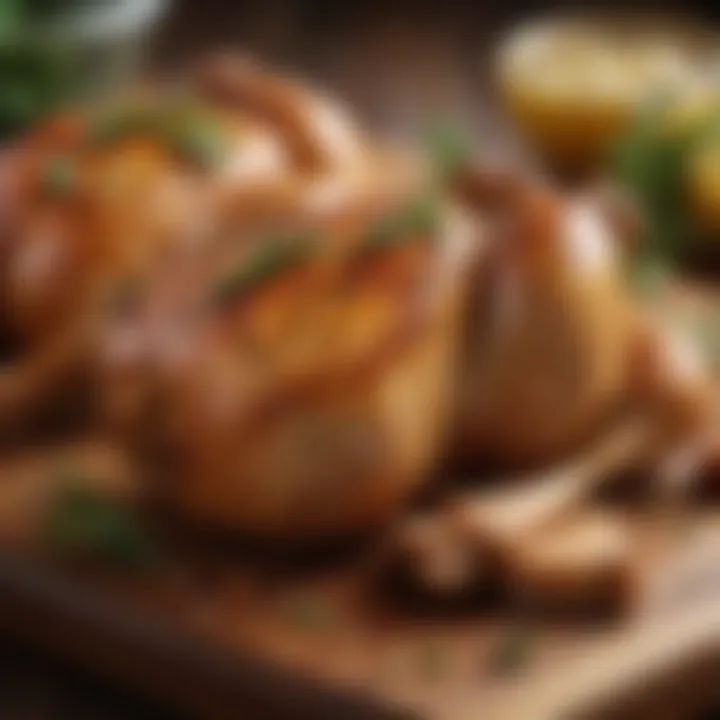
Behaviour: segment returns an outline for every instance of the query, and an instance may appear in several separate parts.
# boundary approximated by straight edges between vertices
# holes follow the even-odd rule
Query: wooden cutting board
[[[711,679],[720,669],[720,512],[698,509],[683,518],[634,510],[637,559],[643,581],[636,606],[629,616],[615,621],[536,622],[520,627],[499,604],[479,600],[452,611],[431,610],[381,591],[375,580],[372,547],[349,548],[304,560],[286,558],[259,561],[256,549],[209,541],[170,546],[166,560],[151,572],[69,568],[28,552],[6,531],[0,552],[0,628],[197,717],[300,718],[403,718],[535,720],[562,718],[666,717],[685,717],[692,704],[719,696]],[[10,475],[1,468],[0,524],[17,498]],[[501,672],[497,659],[515,637],[522,640],[522,662]]]
[[[50,468],[59,464],[31,449],[0,461],[0,628],[59,656],[150,695],[194,717],[294,718],[426,718],[434,720],[574,720],[620,718],[686,718],[696,704],[720,698],[716,680],[720,671],[720,509],[697,506],[677,515],[646,508],[618,507],[617,512],[630,513],[640,583],[637,601],[628,616],[610,621],[534,621],[519,626],[505,605],[478,597],[464,607],[441,612],[381,591],[376,581],[374,540],[353,548],[327,548],[311,557],[266,557],[247,545],[206,538],[168,540],[164,563],[147,573],[63,565],[31,550],[26,522],[52,487]],[[522,659],[501,670],[498,659],[513,642]],[[705,305],[715,312],[715,297]]]

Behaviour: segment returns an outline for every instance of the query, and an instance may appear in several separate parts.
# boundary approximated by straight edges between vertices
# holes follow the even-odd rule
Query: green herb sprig
[[[535,644],[535,639],[530,629],[525,624],[517,623],[509,627],[499,639],[496,645],[492,649],[488,661],[488,669],[491,674],[498,675],[507,675],[517,672],[527,665],[531,659]]]
[[[88,138],[93,145],[102,145],[118,141],[137,134],[146,134],[157,139],[175,157],[202,169],[211,170],[217,167],[222,160],[226,147],[226,138],[218,120],[204,108],[184,98],[180,101],[174,96],[152,104],[147,101],[136,101],[97,113],[88,123]]]
[[[197,116],[181,118],[177,123],[171,123],[165,132],[165,139],[174,155],[180,159],[202,169],[213,169],[220,164],[226,148],[225,138],[217,122],[207,117]]]
[[[425,144],[438,184],[443,185],[453,178],[456,173],[463,168],[473,155],[472,144],[467,134],[454,124],[446,120],[442,120],[430,124],[426,131]]]
[[[155,565],[158,559],[157,546],[134,512],[114,499],[71,480],[60,488],[47,507],[43,525],[44,538],[57,553],[77,558],[92,558],[111,562],[118,565],[135,569],[145,569]]]
[[[39,181],[41,191],[46,197],[53,198],[59,198],[66,197],[72,193],[77,185],[77,170],[75,162],[71,157],[60,155],[48,158],[42,167]]]
[[[328,630],[335,620],[334,613],[324,597],[314,594],[305,594],[292,599],[287,608],[288,620],[294,628],[307,632],[318,632]]]
[[[216,305],[223,307],[241,299],[267,281],[281,273],[306,261],[313,255],[317,247],[317,239],[314,234],[306,233],[292,234],[269,237],[262,241],[245,256],[241,260],[231,271],[221,276],[212,288],[212,298]]]
[[[53,110],[68,94],[71,84],[69,64],[67,58],[57,50],[40,46],[25,39],[13,29],[13,15],[0,18],[0,140],[4,141],[13,138]]]
[[[436,681],[441,679],[446,673],[448,669],[448,658],[447,649],[441,641],[437,640],[427,640],[419,650],[417,659],[418,663],[418,668],[424,679],[431,681]]]
[[[152,132],[156,129],[157,123],[156,113],[152,107],[142,103],[128,103],[117,107],[103,109],[89,118],[87,129],[88,139],[93,146],[106,145],[123,139],[131,135],[143,132]]]
[[[432,238],[439,232],[441,223],[441,209],[439,196],[433,193],[427,193],[412,200],[398,210],[380,218],[370,225],[366,234],[364,244],[365,249],[373,251],[386,249],[413,239],[424,238]]]

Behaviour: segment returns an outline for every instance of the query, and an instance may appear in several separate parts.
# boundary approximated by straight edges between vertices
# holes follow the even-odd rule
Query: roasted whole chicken
[[[622,275],[623,229],[611,212],[589,197],[568,197],[538,181],[510,177],[499,186],[480,168],[461,189],[437,177],[426,162],[384,146],[360,132],[342,108],[314,91],[243,60],[221,56],[208,63],[182,87],[140,88],[108,107],[83,109],[49,121],[8,154],[3,167],[0,324],[7,367],[0,386],[0,416],[7,426],[34,428],[41,406],[59,404],[72,379],[91,401],[85,422],[105,429],[139,464],[148,495],[184,518],[277,539],[345,533],[375,526],[392,516],[425,481],[451,446],[476,464],[489,459],[507,465],[546,463],[584,440],[619,409],[636,401],[662,407],[670,371],[653,387],[638,363],[662,368],[663,343],[650,344]],[[707,396],[692,387],[684,429],[705,418]]]
[[[226,64],[213,61],[183,88],[138,88],[109,104],[68,112],[45,123],[5,156],[2,171],[2,315],[0,322],[8,368],[0,388],[0,413],[7,424],[16,425],[27,412],[31,413],[72,375],[97,322],[102,322],[106,307],[122,300],[130,285],[147,277],[192,247],[205,245],[212,237],[224,203],[261,205],[294,191],[295,184],[341,172],[351,175],[362,160],[362,141],[340,108],[332,107],[321,96],[271,77],[247,63]],[[233,76],[236,95],[225,91],[227,73]]]

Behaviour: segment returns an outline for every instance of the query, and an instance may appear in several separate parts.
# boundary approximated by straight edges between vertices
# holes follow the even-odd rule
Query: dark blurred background
[[[551,10],[611,4],[580,2],[550,4],[532,1],[504,0],[497,1],[441,0],[406,2],[383,0],[181,0],[172,4],[149,44],[148,64],[161,73],[191,62],[205,50],[219,46],[242,48],[311,77],[346,97],[366,121],[387,132],[407,132],[429,115],[451,116],[463,122],[486,147],[513,149],[494,103],[488,69],[494,44],[504,31],[519,19]],[[106,686],[96,679],[38,655],[4,639],[0,643],[0,720],[24,720],[49,718],[88,719],[166,718],[161,710]],[[633,9],[674,10],[715,20],[720,10],[714,2],[660,2],[632,3]],[[246,716],[238,709],[237,718]]]

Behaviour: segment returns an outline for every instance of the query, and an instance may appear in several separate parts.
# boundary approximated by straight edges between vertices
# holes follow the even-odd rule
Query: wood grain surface
[[[452,117],[471,130],[488,153],[508,158],[523,154],[496,107],[489,71],[492,44],[515,19],[543,7],[540,3],[468,3],[452,0],[425,3],[262,0],[235,2],[185,0],[177,4],[153,50],[153,64],[160,69],[174,68],[213,47],[239,45],[307,75],[345,96],[372,126],[388,134],[418,132],[430,117]],[[113,597],[94,603],[97,588],[79,594],[75,583],[20,562],[12,555],[0,559],[0,628],[50,652],[57,660],[46,660],[13,641],[0,643],[0,718],[145,718],[220,716],[198,702],[211,696],[209,689],[235,663],[241,664],[244,682],[225,681],[222,687],[234,689],[235,696],[216,696],[221,704],[234,703],[233,718],[302,717],[294,698],[305,697],[306,717],[349,718],[372,717],[367,704],[354,705],[355,695],[316,694],[302,681],[275,680],[275,668],[260,669],[241,659],[230,660],[213,645],[170,645],[159,621],[148,631],[146,613],[132,614]],[[714,699],[720,661],[715,650],[706,648],[681,668],[661,667],[643,694],[627,697],[624,688],[638,657],[649,652],[647,637],[660,644],[659,654],[679,655],[685,647],[701,648],[720,612],[711,601],[677,625],[670,610],[653,615],[652,621],[669,632],[646,634],[647,626],[634,628],[621,638],[598,636],[598,651],[605,655],[603,683],[614,688],[617,701],[625,700],[625,718],[688,718],[699,700]],[[526,708],[551,707],[570,685],[576,692],[581,705],[593,693],[585,678],[598,672],[574,658],[574,635],[563,630],[552,642],[538,641],[537,679],[525,678],[525,696],[509,680],[494,697],[484,691],[482,711],[476,702],[483,675],[482,664],[498,625],[491,619],[486,633],[475,620],[456,623],[450,631],[463,665],[462,681],[441,693],[455,702],[448,719],[540,717]],[[385,647],[400,655],[399,670],[386,667],[361,643],[360,659],[351,654],[364,673],[375,672],[387,698],[405,705],[418,702],[417,685],[424,685],[423,710],[440,701],[439,685],[415,666],[438,644],[432,628],[419,639],[412,623],[378,619],[384,633],[391,624],[394,641]],[[311,667],[308,639],[287,632],[279,606],[268,599],[284,597],[285,587],[235,589],[252,596],[242,621],[231,642],[274,648],[284,661]],[[219,589],[215,596],[223,607],[197,608],[196,629],[202,637],[228,640],[227,619],[234,612]],[[331,633],[321,655],[339,659],[349,639]],[[556,668],[555,661],[568,662],[578,674],[571,680],[550,671],[556,680],[548,685],[542,667]],[[338,661],[334,669],[340,682],[358,676],[358,670]],[[93,679],[96,675],[124,679],[124,692],[113,690]],[[151,690],[165,701],[161,708],[135,699],[136,694]],[[595,704],[599,718],[621,717],[616,709]],[[83,675],[73,670],[66,649],[74,646]],[[114,665],[109,672],[92,673],[94,662]],[[149,679],[146,667],[161,671]],[[275,696],[276,705],[268,709],[267,698]],[[174,689],[175,706],[166,704]],[[619,646],[627,650],[621,659],[616,651]],[[34,605],[49,597],[56,602]],[[203,575],[203,584],[217,581]],[[217,662],[224,668],[213,675]]]

